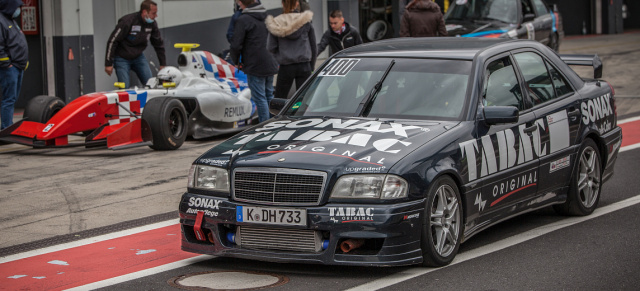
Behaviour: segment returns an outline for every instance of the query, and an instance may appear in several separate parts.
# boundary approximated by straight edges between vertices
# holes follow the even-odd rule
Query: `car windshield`
[[[432,59],[412,59],[366,58],[356,59],[336,58],[327,63],[298,95],[284,114],[290,116],[356,116],[409,119],[457,120],[461,118],[466,102],[466,92],[472,61]],[[380,82],[378,88],[374,90],[375,85]]]
[[[498,21],[508,23],[517,23],[517,0],[457,0],[450,6],[445,16],[445,22],[451,20],[462,20],[485,21]]]

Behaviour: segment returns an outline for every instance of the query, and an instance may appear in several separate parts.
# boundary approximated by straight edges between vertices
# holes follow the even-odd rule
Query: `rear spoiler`
[[[560,57],[566,64],[570,65],[589,66],[593,66],[594,70],[594,80],[602,77],[603,64],[601,60],[597,54],[592,55],[562,54],[561,53]]]

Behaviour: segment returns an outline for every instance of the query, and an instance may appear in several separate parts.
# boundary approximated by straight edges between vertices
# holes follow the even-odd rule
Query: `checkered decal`
[[[236,68],[228,63],[222,59],[206,51],[202,51],[197,53],[199,53],[204,65],[205,70],[213,73],[215,78],[223,83],[222,86],[226,89],[230,89],[230,91],[234,93],[238,93],[243,90],[247,86],[242,86],[239,82],[235,77]]]
[[[123,107],[129,110],[134,113],[139,114],[141,113],[141,103],[146,101],[146,91],[142,94],[136,94],[136,92],[132,90],[128,90],[126,91],[122,91],[110,93],[105,93],[109,104],[113,104],[118,107],[118,112],[119,118],[114,118],[109,120],[109,125],[113,125],[117,124],[130,122],[136,119],[135,117],[130,117],[130,113],[126,111]],[[120,103],[120,106],[115,103]],[[143,101],[138,99],[145,99]]]

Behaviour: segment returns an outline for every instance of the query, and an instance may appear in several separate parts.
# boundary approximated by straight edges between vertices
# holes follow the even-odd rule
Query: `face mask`
[[[18,7],[14,13],[12,17],[12,18],[16,18],[20,15],[21,11],[20,7]]]
[[[145,21],[150,24],[151,23],[155,22],[154,21],[154,19],[146,18],[145,16]]]

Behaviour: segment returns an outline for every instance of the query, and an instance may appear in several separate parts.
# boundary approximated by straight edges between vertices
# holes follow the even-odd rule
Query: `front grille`
[[[236,244],[242,248],[251,249],[274,250],[310,253],[316,253],[322,251],[322,240],[320,232],[311,230],[285,229],[280,229],[245,226],[238,226],[236,237]]]
[[[233,185],[234,196],[236,200],[242,201],[272,204],[317,205],[318,205],[323,191],[326,177],[326,173],[315,171],[274,168],[246,168],[234,170]]]

